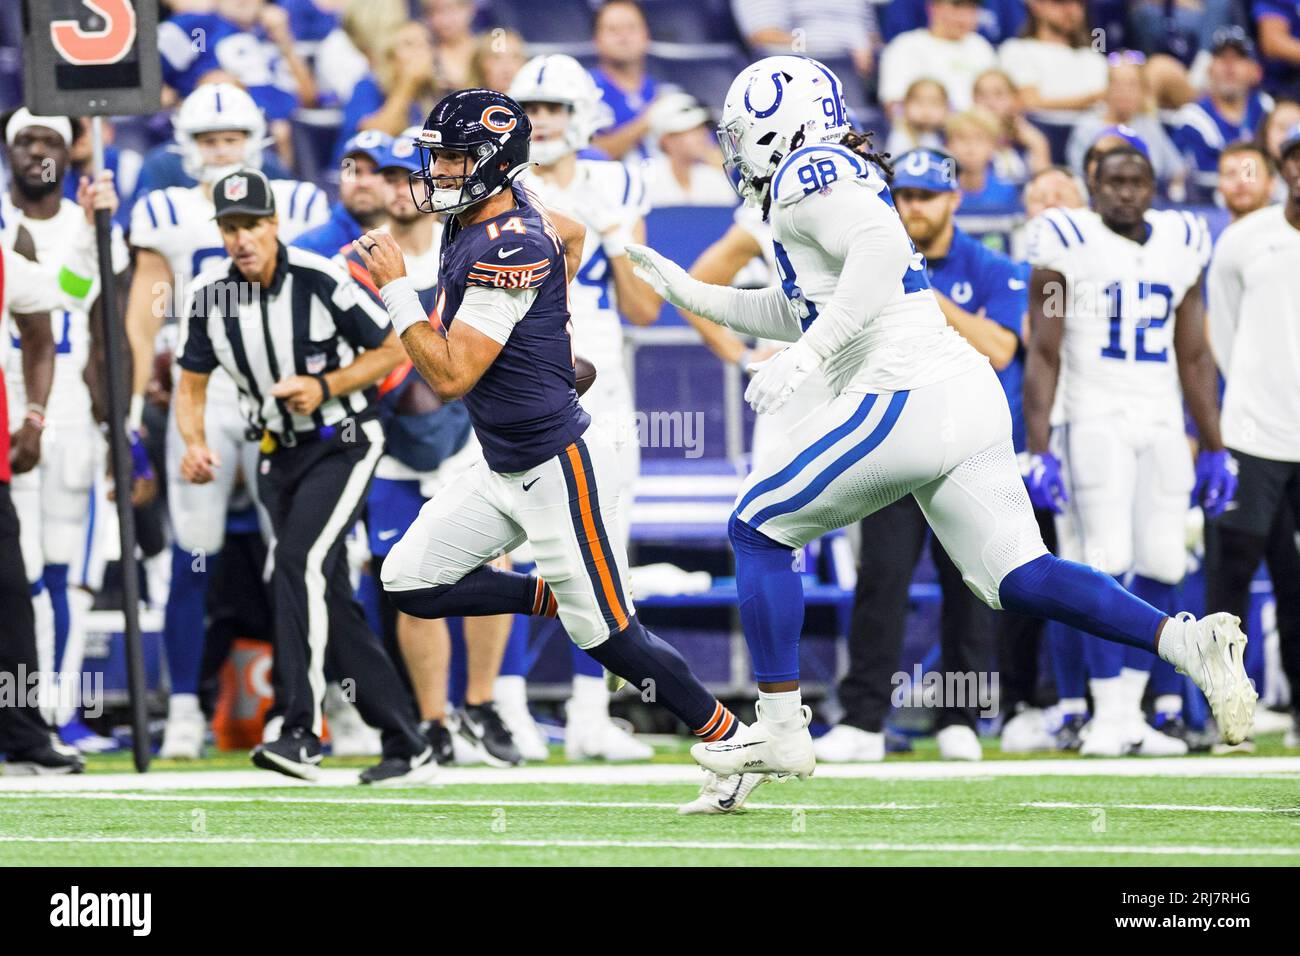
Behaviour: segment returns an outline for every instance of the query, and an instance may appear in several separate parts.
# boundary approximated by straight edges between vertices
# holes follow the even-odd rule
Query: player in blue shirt
[[[567,299],[568,274],[582,240],[581,227],[542,208],[514,179],[528,166],[531,122],[517,102],[495,91],[472,89],[453,92],[434,108],[417,140],[423,169],[411,179],[421,210],[446,214],[434,316],[425,314],[392,235],[372,230],[356,244],[413,363],[443,401],[463,398],[486,458],[454,485],[439,491],[390,553],[382,572],[384,586],[400,610],[420,618],[508,613],[558,615],[571,639],[609,671],[612,683],[630,682],[653,695],[705,741],[730,739],[740,722],[698,682],[678,652],[640,625],[633,606],[618,501],[618,464],[609,441],[589,427],[590,419],[578,402]],[[734,774],[705,784],[713,812],[734,809],[761,780],[752,774]],[[530,541],[539,575],[526,575],[490,567],[487,561]]]
[[[1219,180],[1218,167],[1219,155],[1228,144],[1251,138],[1272,108],[1272,99],[1257,89],[1262,73],[1256,58],[1254,45],[1246,31],[1239,27],[1227,27],[1214,34],[1208,71],[1207,95],[1183,107],[1176,115],[1171,137],[1175,145],[1184,156],[1191,171],[1189,201],[1210,203]]]

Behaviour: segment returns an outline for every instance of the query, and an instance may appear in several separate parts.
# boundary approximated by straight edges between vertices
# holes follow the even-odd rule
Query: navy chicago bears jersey
[[[516,207],[492,219],[462,228],[453,216],[444,230],[435,315],[449,329],[463,300],[467,286],[476,285],[506,289],[536,289],[538,294],[524,318],[516,325],[493,363],[464,399],[488,464],[496,472],[522,472],[552,457],[583,434],[591,420],[577,399],[563,243],[540,207],[531,204],[523,190],[513,186]]]

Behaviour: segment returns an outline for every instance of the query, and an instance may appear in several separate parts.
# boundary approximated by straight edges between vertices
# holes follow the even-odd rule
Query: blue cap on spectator
[[[956,159],[941,150],[929,148],[917,148],[904,153],[893,163],[894,174],[891,189],[911,188],[933,192],[950,192],[958,190]]]
[[[378,130],[363,130],[352,137],[346,142],[341,154],[345,161],[348,157],[362,155],[368,158],[378,166],[383,163],[389,152],[393,141],[392,137]]]
[[[380,169],[391,168],[398,168],[411,172],[419,171],[422,167],[421,161],[415,143],[415,137],[421,132],[421,127],[412,127],[393,139],[385,155],[377,163]]]
[[[1210,51],[1213,55],[1217,55],[1228,49],[1234,49],[1244,57],[1254,60],[1256,56],[1256,50],[1255,45],[1248,32],[1240,26],[1230,25],[1221,28],[1215,31],[1210,42]]]
[[[1123,140],[1139,152],[1150,162],[1150,148],[1135,129],[1126,125],[1120,124],[1108,127],[1100,132],[1093,140],[1093,145],[1108,137],[1114,137]]]
[[[1290,151],[1300,146],[1300,124],[1296,124],[1290,128],[1280,145],[1279,150],[1279,157],[1285,159]]]

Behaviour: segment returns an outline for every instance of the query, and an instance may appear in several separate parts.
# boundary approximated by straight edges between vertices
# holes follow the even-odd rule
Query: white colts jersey
[[[575,352],[594,364],[599,375],[624,377],[623,332],[610,264],[601,244],[600,232],[615,223],[624,223],[643,218],[648,211],[645,186],[637,172],[619,162],[579,159],[573,181],[563,188],[532,173],[524,182],[546,206],[580,221],[587,229],[579,269],[568,289]]]
[[[82,426],[92,422],[90,395],[83,378],[90,352],[90,316],[85,310],[56,309],[50,312],[51,329],[55,347],[55,363],[54,376],[46,409],[46,417],[51,425]],[[29,233],[35,246],[37,260],[44,263],[60,261],[68,236],[82,228],[84,213],[74,201],[64,199],[57,213],[50,219],[40,220],[26,217],[6,195],[0,203],[0,243],[11,249],[20,226]],[[11,418],[21,422],[26,404],[20,339],[16,324],[9,322],[5,324],[5,351],[4,372],[10,393],[9,404]],[[12,420],[9,427],[17,427]]]
[[[149,192],[137,202],[132,211],[130,241],[133,246],[154,251],[166,260],[173,276],[172,313],[184,309],[186,289],[194,278],[227,258],[218,226],[214,219],[215,206],[200,186],[192,187],[169,187]],[[313,184],[287,180],[271,180],[279,222],[278,234],[281,242],[287,245],[304,232],[326,221],[329,215],[329,202],[324,192]],[[224,371],[218,368],[209,381],[208,403],[238,402],[237,389]]]
[[[782,286],[805,330],[813,324],[840,284],[846,255],[827,248],[828,243],[812,240],[809,233],[844,235],[859,224],[864,211],[862,203],[843,201],[842,189],[863,188],[878,200],[867,206],[864,214],[898,218],[887,186],[871,164],[847,147],[829,143],[796,149],[781,161],[772,179],[770,219],[774,238],[774,250]],[[869,319],[863,334],[823,361],[822,369],[833,392],[877,393],[901,391],[941,382],[960,374],[986,360],[949,327],[930,288],[923,256],[914,250],[910,266],[883,308]],[[846,277],[853,281],[865,281],[867,277]]]
[[[1140,412],[1146,421],[1181,424],[1183,416],[1181,391],[1173,346],[1177,307],[1201,275],[1210,258],[1212,240],[1204,221],[1190,213],[1171,210],[1147,212],[1148,238],[1141,245],[1112,232],[1094,211],[1051,209],[1031,222],[1027,253],[1032,266],[1062,273],[1067,287],[1055,298],[1065,317],[1062,356],[1065,420],[1075,422]]]

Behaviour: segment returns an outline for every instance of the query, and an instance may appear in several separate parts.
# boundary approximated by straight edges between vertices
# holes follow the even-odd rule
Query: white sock
[[[761,722],[774,727],[785,728],[796,722],[802,722],[801,708],[802,704],[800,689],[776,693],[759,692],[759,699],[762,705],[761,712]]]
[[[573,692],[568,707],[569,715],[580,713],[586,718],[593,716],[608,716],[609,694],[603,678],[584,675],[573,675]]]
[[[1062,698],[1058,704],[1058,709],[1063,716],[1078,714],[1085,714],[1087,710],[1086,698]]]
[[[191,716],[200,713],[199,701],[197,695],[186,693],[171,694],[169,698],[168,715],[170,718]]]
[[[1118,719],[1124,716],[1126,708],[1126,696],[1123,678],[1118,677],[1099,679],[1089,679],[1089,686],[1092,693],[1094,705],[1094,720],[1101,722]]]
[[[1194,623],[1194,619],[1186,621],[1181,620],[1177,617],[1168,617],[1160,633],[1158,648],[1158,657],[1172,664],[1177,668],[1181,665],[1186,653],[1186,644],[1188,629]]]
[[[1165,694],[1157,696],[1154,703],[1154,708],[1156,712],[1172,716],[1181,716],[1183,708],[1183,700],[1180,694]]]
[[[1130,718],[1142,719],[1142,700],[1149,677],[1148,672],[1134,668],[1125,667],[1121,669],[1120,678],[1124,691],[1124,705],[1127,713]]]
[[[494,680],[493,695],[498,705],[504,707],[527,708],[527,696],[526,679],[521,675],[500,675]]]

